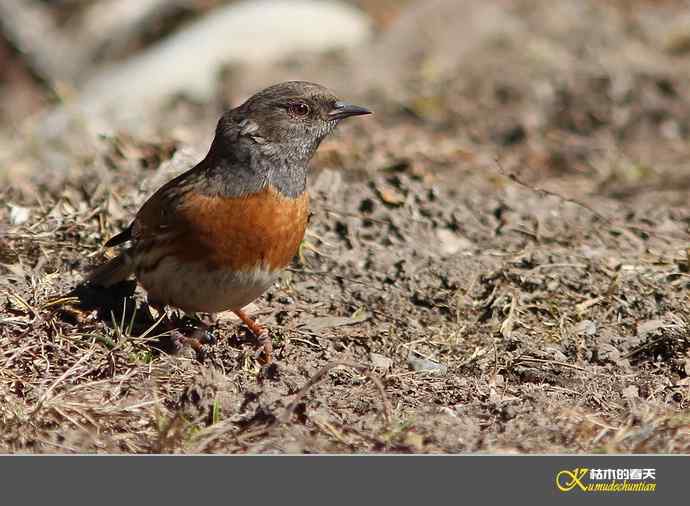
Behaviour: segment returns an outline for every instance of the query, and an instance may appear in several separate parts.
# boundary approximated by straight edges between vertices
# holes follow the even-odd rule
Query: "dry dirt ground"
[[[687,453],[690,449],[690,338],[688,230],[690,223],[690,111],[688,35],[671,22],[688,7],[685,2],[522,2],[431,2],[436,8],[402,13],[365,53],[386,63],[362,78],[363,55],[354,63],[337,55],[295,59],[278,68],[228,73],[219,89],[219,103],[233,103],[267,73],[275,80],[294,74],[330,83],[340,94],[372,107],[377,115],[348,124],[320,149],[310,182],[313,215],[303,247],[278,284],[255,304],[254,314],[272,330],[278,368],[274,378],[262,378],[253,356],[255,345],[236,321],[222,317],[202,360],[189,350],[167,355],[144,312],[145,295],[129,285],[108,294],[82,296],[94,304],[54,298],[76,287],[84,272],[107,256],[101,245],[124,225],[155,187],[202,155],[219,106],[175,102],[158,125],[181,125],[197,133],[179,136],[162,126],[160,136],[144,139],[123,134],[99,140],[93,157],[75,159],[70,173],[55,173],[46,161],[23,160],[34,172],[1,190],[0,224],[0,452],[266,453],[275,452],[484,452],[521,453],[640,452]],[[477,18],[472,30],[442,27],[422,37],[417,31],[429,18],[447,25]]]

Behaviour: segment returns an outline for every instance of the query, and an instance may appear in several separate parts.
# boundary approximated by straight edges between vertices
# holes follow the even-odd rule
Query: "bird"
[[[105,247],[122,247],[119,254],[86,275],[86,285],[108,288],[133,276],[146,291],[148,305],[160,313],[168,306],[186,314],[234,312],[261,344],[256,357],[263,355],[264,364],[272,364],[272,343],[267,328],[254,320],[242,309],[269,289],[292,260],[304,237],[309,217],[309,198],[307,190],[309,163],[322,141],[345,118],[373,113],[369,109],[340,100],[331,90],[319,84],[303,81],[289,81],[273,85],[256,93],[239,106],[225,111],[220,118],[208,153],[198,164],[160,187],[142,206],[128,227],[105,243]],[[185,337],[197,351],[202,347],[199,338]]]

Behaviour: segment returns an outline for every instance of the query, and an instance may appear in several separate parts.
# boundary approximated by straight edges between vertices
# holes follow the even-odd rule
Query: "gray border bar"
[[[0,480],[6,504],[63,504],[113,502],[121,504],[184,504],[188,505],[205,504],[266,504],[274,501],[278,504],[412,504],[418,506],[442,504],[521,504],[527,500],[534,504],[670,504],[675,497],[685,504],[690,456],[401,456],[374,455],[368,456],[0,456]],[[657,488],[654,492],[610,492],[587,493],[576,490],[561,493],[555,483],[557,472],[577,468],[655,468]]]

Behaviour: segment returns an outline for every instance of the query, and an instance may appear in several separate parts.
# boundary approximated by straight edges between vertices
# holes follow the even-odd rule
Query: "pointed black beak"
[[[329,118],[338,120],[346,118],[352,116],[372,114],[373,112],[363,107],[351,104],[341,101],[336,101],[332,109],[329,114]]]

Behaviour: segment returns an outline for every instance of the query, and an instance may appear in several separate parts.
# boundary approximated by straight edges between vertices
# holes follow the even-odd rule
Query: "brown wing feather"
[[[177,235],[183,232],[184,223],[179,217],[179,207],[183,204],[188,193],[192,192],[199,179],[200,174],[196,167],[182,174],[168,182],[156,191],[144,204],[139,211],[131,227],[131,237],[137,241],[158,240]]]
[[[144,204],[139,210],[135,219],[128,228],[113,237],[106,242],[105,247],[116,246],[133,239],[138,241],[148,239],[155,239],[163,233],[176,221],[175,210],[187,192],[191,191],[200,178],[202,161],[200,164],[171,180],[157,190]]]

